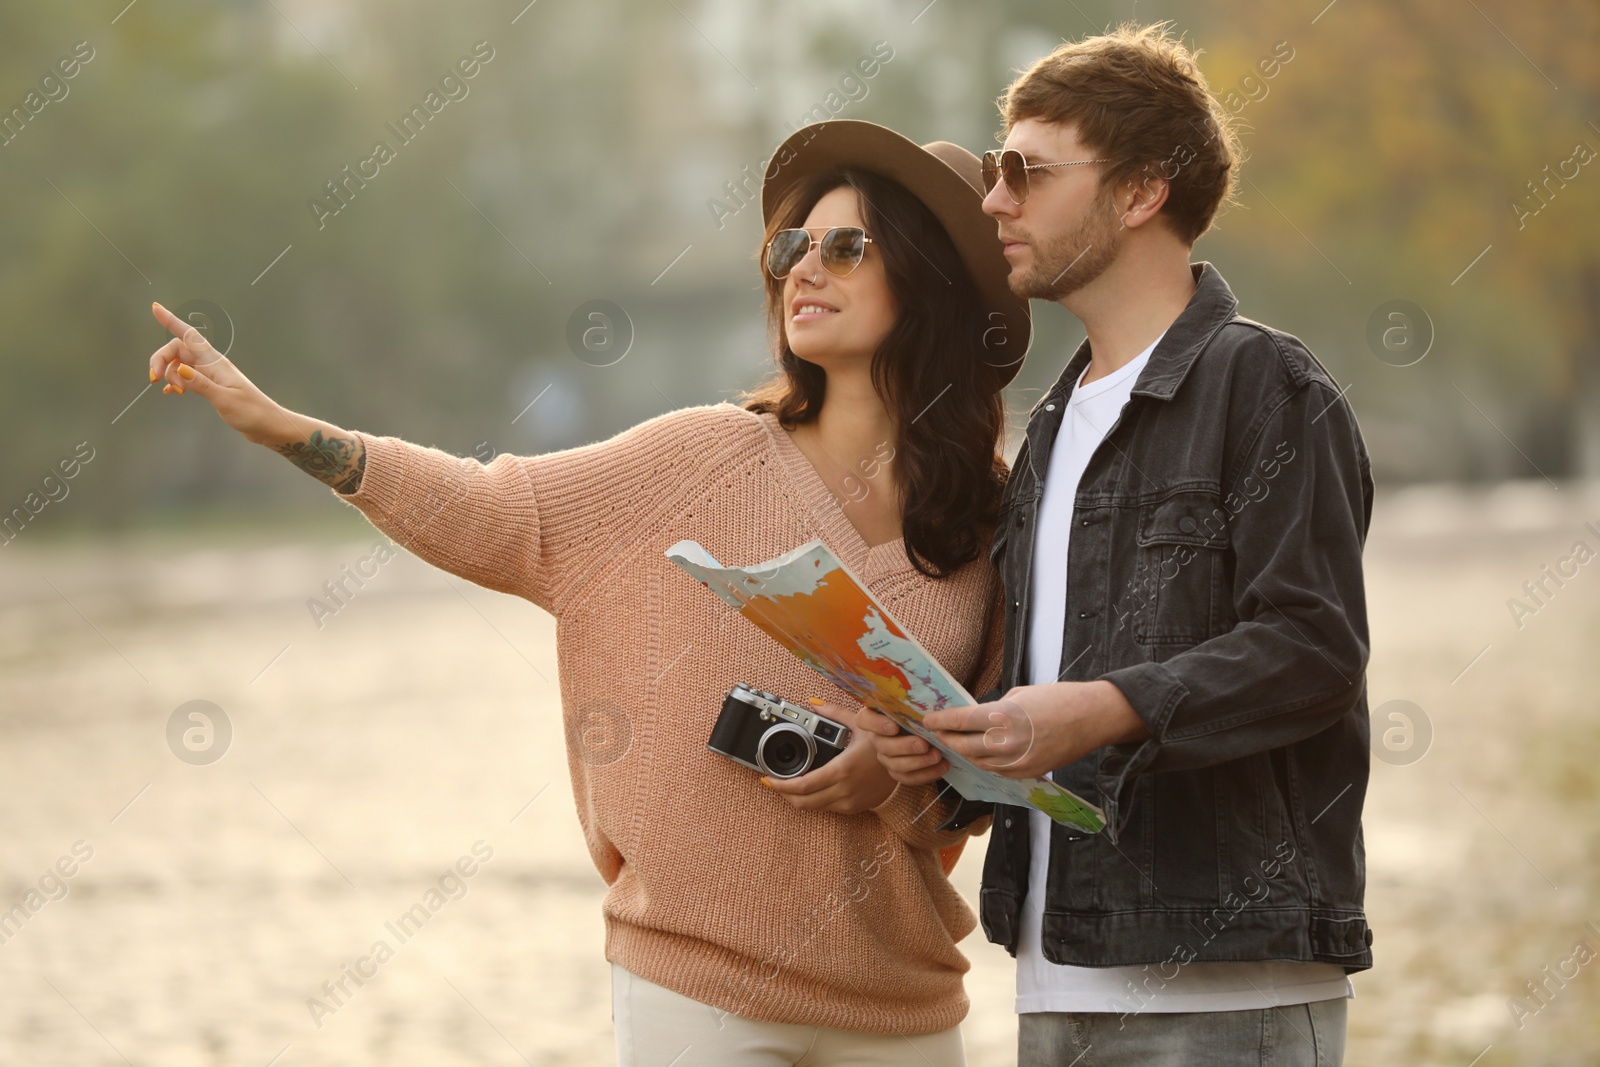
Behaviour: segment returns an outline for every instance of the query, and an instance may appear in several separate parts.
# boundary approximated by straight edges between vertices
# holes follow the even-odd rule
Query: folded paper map
[[[1037,808],[1057,822],[1093,833],[1104,827],[1103,811],[1047,779],[1012,779],[981,769],[941,743],[921,722],[927,712],[978,703],[896,621],[819,539],[765,563],[745,568],[723,566],[696,542],[685,540],[667,549],[666,556],[791,652],[867,706],[881,712],[939,749],[951,765],[944,779],[965,798]]]

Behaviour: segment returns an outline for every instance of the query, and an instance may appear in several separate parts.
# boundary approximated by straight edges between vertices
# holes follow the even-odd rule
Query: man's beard
[[[1035,264],[1022,275],[1008,280],[1013,293],[1023,298],[1059,301],[1100,276],[1115,260],[1120,248],[1123,227],[1115,215],[1110,189],[1096,196],[1083,221],[1069,233],[1032,244]]]

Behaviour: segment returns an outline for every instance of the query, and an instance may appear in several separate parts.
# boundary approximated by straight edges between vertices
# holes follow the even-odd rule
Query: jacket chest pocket
[[[1139,508],[1134,585],[1138,592],[1134,624],[1134,640],[1146,646],[1193,646],[1221,632],[1229,603],[1228,578],[1230,558],[1229,514],[1217,493],[1204,490],[1180,492]]]

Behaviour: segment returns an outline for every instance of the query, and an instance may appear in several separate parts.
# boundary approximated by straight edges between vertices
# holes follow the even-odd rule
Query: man
[[[1033,412],[1004,497],[992,552],[1006,582],[1007,628],[1002,686],[977,707],[930,713],[925,723],[975,764],[1015,778],[1047,775],[1105,810],[1106,830],[1083,835],[1030,809],[963,802],[946,827],[994,812],[979,909],[986,935],[1016,956],[1020,1064],[1067,1067],[1093,1047],[1093,1064],[1337,1064],[1342,1060],[1350,972],[1371,967],[1360,818],[1369,766],[1364,673],[1368,651],[1361,557],[1373,495],[1368,461],[1353,414],[1329,375],[1297,338],[1237,315],[1234,294],[1209,262],[1189,263],[1191,250],[1237,182],[1238,140],[1186,49],[1161,26],[1128,28],[1060,47],[1011,84],[1003,101],[1005,153],[991,160],[986,211],[996,219],[1016,294],[1059,302],[1083,322],[1088,337]],[[864,715],[882,760],[900,782],[931,782],[949,769],[940,754],[880,716]]]

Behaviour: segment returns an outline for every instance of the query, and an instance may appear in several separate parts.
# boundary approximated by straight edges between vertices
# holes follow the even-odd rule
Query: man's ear
[[[1169,180],[1160,173],[1158,169],[1147,165],[1140,174],[1128,178],[1119,186],[1117,201],[1122,210],[1121,221],[1126,228],[1135,229],[1155,218],[1167,198],[1170,188]]]

